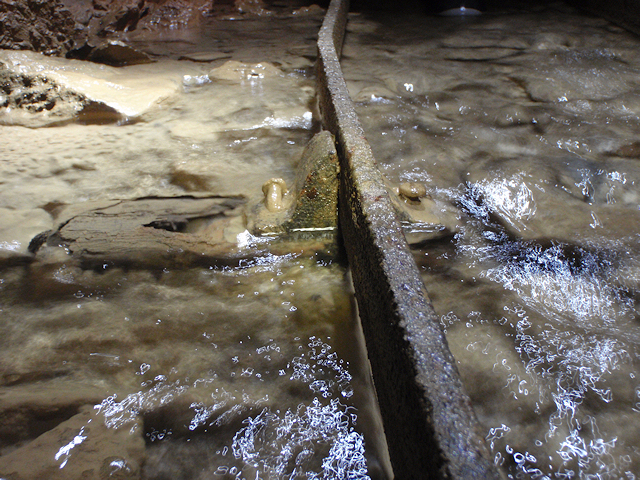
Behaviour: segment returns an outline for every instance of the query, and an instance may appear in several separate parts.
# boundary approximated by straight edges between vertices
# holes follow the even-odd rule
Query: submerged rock
[[[0,218],[2,218],[2,223],[0,226],[0,253],[7,255],[7,254],[12,253],[17,255],[26,254],[29,243],[35,234],[52,227],[52,218],[44,209],[25,209],[17,210],[4,208],[0,208]]]
[[[616,156],[626,158],[631,158],[640,159],[640,144],[639,140],[634,142],[628,143],[620,146],[619,148],[609,154]]]
[[[536,102],[563,103],[582,100],[600,101],[608,100],[633,91],[633,86],[629,84],[627,80],[628,76],[633,74],[634,69],[617,52],[607,49],[574,49],[558,51],[545,62],[523,75],[514,75],[512,79],[522,85],[527,94]]]
[[[150,56],[143,52],[132,47],[121,41],[116,40],[112,40],[103,43],[92,50],[88,57],[91,61],[117,67],[122,66],[150,63],[153,61]]]
[[[4,373],[0,378],[0,384],[5,387],[0,404],[0,454],[7,454],[12,449],[24,445],[77,414],[84,405],[100,403],[107,393],[104,389],[71,381],[53,378],[57,372],[48,371],[42,372],[17,372],[12,364],[2,360]],[[35,358],[30,366],[42,368],[41,358]],[[39,355],[47,355],[41,351]],[[37,342],[31,344],[36,347]]]
[[[284,73],[278,68],[272,64],[266,62],[254,64],[245,63],[233,60],[229,60],[222,65],[213,69],[209,73],[209,78],[213,81],[219,80],[234,81],[259,80],[266,78],[283,77]]]
[[[472,215],[497,221],[512,235],[518,238],[543,242],[554,241],[589,247],[594,240],[607,237],[609,242],[636,248],[637,244],[637,228],[630,228],[631,225],[640,225],[640,213],[637,208],[638,196],[635,186],[640,180],[640,171],[630,163],[624,169],[604,168],[599,164],[578,158],[568,157],[564,159],[530,160],[497,160],[476,163],[467,176],[468,197],[462,204]]]
[[[145,456],[145,446],[141,424],[129,425],[119,428],[109,428],[101,417],[93,412],[93,406],[89,405],[80,412],[26,445],[0,457],[0,475],[4,478],[19,478],[23,480],[57,479],[64,480],[98,480],[107,478],[140,479],[140,472]]]
[[[41,256],[46,254],[46,247],[65,247],[73,257],[88,265],[99,265],[106,261],[117,264],[133,264],[153,267],[166,264],[171,261],[189,263],[233,256],[238,251],[233,234],[225,236],[225,229],[233,227],[233,217],[241,218],[231,212],[245,202],[241,197],[221,197],[211,196],[200,198],[189,197],[167,198],[152,198],[124,201],[103,202],[76,214],[70,211],[60,217],[60,226],[54,231],[36,237],[30,246],[31,250]]]

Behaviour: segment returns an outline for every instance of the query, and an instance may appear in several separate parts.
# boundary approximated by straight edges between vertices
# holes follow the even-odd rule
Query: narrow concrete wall
[[[395,477],[401,479],[496,479],[501,477],[493,463],[467,396],[464,392],[454,360],[400,226],[346,87],[339,62],[348,5],[347,1],[333,0],[320,33],[318,44],[318,95],[324,126],[335,135],[341,164],[339,204],[341,229],[352,272],[356,295]]]

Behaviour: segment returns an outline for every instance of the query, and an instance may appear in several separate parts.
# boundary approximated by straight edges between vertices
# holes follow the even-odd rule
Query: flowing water
[[[559,3],[524,11],[493,12],[477,17],[452,17],[351,15],[343,53],[343,71],[380,168],[392,183],[417,182],[426,185],[428,202],[437,206],[439,237],[409,237],[424,279],[497,464],[508,478],[632,479],[640,477],[640,440],[637,427],[640,416],[640,325],[639,321],[640,151],[637,134],[640,123],[640,40],[603,20],[582,15]]]
[[[300,154],[317,127],[313,114],[315,38],[324,12],[312,9],[295,14],[227,20],[207,19],[196,33],[166,31],[161,39],[132,35],[128,42],[154,54],[155,63],[116,68],[13,52],[2,52],[4,63],[12,62],[23,71],[46,72],[110,106],[76,120],[53,118],[9,108],[2,110],[0,225],[0,479],[142,478],[147,479],[262,478],[385,478],[384,443],[345,266],[326,255],[269,254],[269,245],[243,230],[241,210],[225,211],[230,220],[210,237],[234,246],[217,262],[195,266],[169,264],[148,270],[109,261],[89,267],[62,246],[44,245],[33,262],[26,257],[30,238],[104,202],[144,198],[229,196],[249,204],[260,199],[262,183],[274,176],[292,182]]]
[[[294,179],[295,165],[315,126],[311,109],[315,92],[312,74],[317,32],[322,17],[321,12],[303,18],[263,19],[257,18],[235,22],[210,19],[197,35],[192,32],[186,37],[152,41],[144,37],[130,39],[131,43],[152,52],[158,51],[156,63],[118,68],[33,55],[24,58],[16,52],[21,68],[37,71],[43,63],[52,71],[70,78],[79,77],[71,86],[82,86],[89,94],[105,100],[126,114],[117,123],[105,124],[100,120],[34,129],[38,119],[27,118],[24,126],[11,125],[15,113],[0,109],[2,124],[0,207],[5,219],[0,227],[0,244],[6,250],[25,251],[31,236],[54,226],[55,210],[62,206],[92,201],[192,194],[260,196],[262,184],[271,177],[282,177],[290,183]],[[10,52],[5,51],[0,61],[7,63]]]
[[[375,422],[375,407],[367,391],[371,388],[359,337],[344,267],[286,256],[256,259],[236,268],[197,268],[151,272],[110,268],[97,272],[57,264],[46,269],[7,269],[2,276],[2,424],[0,468],[5,478],[78,478],[89,470],[93,478],[195,479],[200,478],[367,478],[381,475],[371,441],[365,453],[365,433],[376,434],[366,423]]]
[[[34,264],[22,265],[32,237],[103,201],[171,196],[241,196],[248,204],[260,197],[261,184],[276,175],[292,182],[299,154],[317,127],[313,110],[313,60],[322,11],[305,15],[204,21],[198,30],[165,32],[163,40],[139,32],[125,40],[153,54],[156,63],[114,69],[90,67],[82,62],[11,57],[27,69],[46,64],[60,76],[86,75],[95,80],[88,90],[122,113],[117,119],[95,113],[70,122],[37,121],[18,112],[2,111],[0,158],[0,311],[0,478],[384,478],[384,451],[345,272],[339,262],[252,250],[257,240],[243,230],[240,212],[227,212],[231,221],[219,235],[246,254],[191,268],[173,265],[149,271],[110,264],[88,268],[59,248],[49,246]],[[640,163],[640,89],[637,39],[604,21],[580,15],[558,4],[536,10],[494,13],[472,18],[350,15],[343,64],[348,84],[380,166],[392,182],[423,182],[442,226],[438,239],[414,234],[412,248],[496,461],[509,478],[637,478],[640,474],[637,424],[640,413],[640,332],[638,322]]]

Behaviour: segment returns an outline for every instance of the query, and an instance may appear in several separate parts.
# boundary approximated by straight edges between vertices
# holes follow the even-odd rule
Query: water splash
[[[353,409],[341,404],[338,399],[332,399],[328,405],[322,405],[318,398],[314,398],[310,405],[299,405],[296,411],[288,410],[283,414],[279,415],[265,408],[260,414],[243,422],[246,426],[237,432],[233,440],[232,449],[235,458],[241,459],[245,465],[254,468],[258,475],[270,478],[293,479],[299,478],[316,479],[369,479],[366,460],[364,456],[364,439],[353,427]],[[319,446],[326,452],[320,467],[313,468]]]
[[[511,478],[596,478],[600,479],[635,478],[623,465],[638,465],[638,452],[630,456],[629,437],[621,438],[608,405],[615,400],[622,410],[628,403],[626,381],[635,379],[634,368],[640,359],[638,344],[640,333],[634,325],[638,314],[637,307],[626,286],[615,282],[622,264],[626,269],[635,264],[633,260],[596,250],[592,251],[560,244],[545,247],[530,242],[514,241],[496,231],[484,236],[484,246],[461,245],[459,251],[480,271],[479,278],[488,280],[513,293],[517,299],[503,307],[504,317],[493,322],[513,343],[518,361],[501,352],[495,367],[506,373],[504,390],[509,393],[518,409],[527,410],[532,402],[521,400],[529,396],[535,399],[532,414],[546,416],[547,430],[540,433],[528,450],[522,449],[518,432],[521,426],[503,424],[490,428],[487,439],[495,455],[496,464],[506,466]],[[489,323],[476,311],[468,316],[467,328]],[[462,320],[452,313],[442,318],[443,326],[449,327]],[[483,344],[482,339],[472,336],[477,341],[471,345],[475,351]]]
[[[249,393],[240,385],[237,390],[230,390],[216,385],[219,380],[219,372],[208,378],[199,378],[190,383],[188,378],[170,380],[168,376],[159,375],[140,384],[143,388],[118,402],[117,395],[112,395],[95,407],[109,428],[130,427],[134,431],[139,425],[138,419],[183,398],[198,395],[198,390],[211,391],[208,400],[190,403],[188,429],[197,437],[205,432],[225,427],[241,420],[242,427],[236,431],[230,443],[221,449],[215,468],[215,475],[232,475],[236,478],[311,479],[368,479],[364,436],[356,430],[358,418],[356,408],[347,403],[353,394],[353,378],[345,361],[334,351],[332,346],[316,336],[309,336],[306,346],[288,361],[285,368],[278,370],[278,378],[288,378],[292,386],[299,384],[306,386],[308,393],[299,393],[300,398],[308,398],[294,407],[276,409],[269,395],[258,398],[259,393]],[[231,359],[234,369],[229,375],[256,379],[269,378],[269,371],[282,360],[281,348],[275,341],[254,349],[267,363],[246,366],[246,359],[236,356]],[[148,442],[176,441],[176,434],[169,428],[158,429],[154,428],[145,434]],[[138,374],[147,373],[150,369],[149,364],[141,364]],[[236,463],[224,465],[228,453],[232,453]],[[263,408],[257,415],[246,415],[257,408]],[[279,357],[272,362],[272,355]]]

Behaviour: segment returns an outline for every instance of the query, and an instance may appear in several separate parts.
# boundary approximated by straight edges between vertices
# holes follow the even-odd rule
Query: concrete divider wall
[[[468,397],[464,392],[454,360],[404,236],[352,103],[340,68],[339,59],[347,17],[348,0],[332,0],[319,35],[317,69],[319,102],[324,127],[335,135],[341,164],[339,204],[341,230],[352,272],[356,295],[395,477],[399,479],[492,479],[501,477],[493,463]]]

